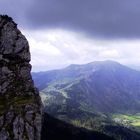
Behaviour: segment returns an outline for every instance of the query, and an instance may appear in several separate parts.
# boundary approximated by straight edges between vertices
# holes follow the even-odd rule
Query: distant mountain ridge
[[[115,66],[119,68],[123,67],[128,68],[132,70],[132,69],[117,62],[109,60],[105,60],[107,61],[96,61],[89,63],[80,65],[78,64],[72,64],[67,67],[62,69],[45,71],[39,72],[32,72],[33,77],[35,82],[40,90],[44,88],[45,86],[46,88],[46,84],[50,83],[50,81],[58,80],[63,78],[64,77],[76,77],[82,75],[82,74],[85,75],[85,74],[94,72],[96,69],[96,71],[104,68],[107,69],[113,70]],[[139,72],[138,70],[137,72]],[[47,76],[49,77],[46,77]],[[39,80],[41,81],[38,81]],[[40,83],[42,84],[39,84]]]
[[[91,111],[110,113],[117,112],[132,112],[136,112],[140,110],[140,72],[132,69],[113,61],[98,61],[90,63],[83,65],[71,65],[61,70],[57,70],[45,72],[36,73],[32,73],[33,78],[37,87],[41,90],[40,91],[51,97],[48,98],[50,105],[55,103],[51,100],[52,102],[50,103],[50,98],[55,98],[56,105],[62,104],[62,101],[69,102],[76,104],[78,108],[80,107],[85,110],[87,109]]]

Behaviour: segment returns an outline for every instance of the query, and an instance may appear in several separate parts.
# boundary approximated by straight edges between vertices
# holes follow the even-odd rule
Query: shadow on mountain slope
[[[40,140],[58,140],[56,139],[65,140],[115,140],[115,139],[100,133],[91,131],[83,128],[79,128],[72,125],[59,120],[54,118],[49,115],[45,113],[44,116],[42,132],[42,139]]]

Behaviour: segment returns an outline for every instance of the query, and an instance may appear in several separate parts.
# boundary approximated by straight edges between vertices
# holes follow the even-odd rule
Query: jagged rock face
[[[17,28],[15,23],[12,20],[12,19],[7,16],[0,16],[0,140],[40,140],[41,122],[41,101],[39,96],[39,92],[37,90],[34,86],[30,72],[31,70],[31,65],[29,64],[30,58],[29,46],[27,41],[26,39]]]

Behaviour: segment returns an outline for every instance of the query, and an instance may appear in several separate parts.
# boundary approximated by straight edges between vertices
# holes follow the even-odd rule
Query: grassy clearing
[[[113,120],[116,122],[125,126],[135,126],[133,127],[137,126],[135,127],[140,127],[140,113],[136,113],[138,114],[116,114],[112,116]]]
[[[134,126],[140,126],[140,122],[135,122],[131,124]]]

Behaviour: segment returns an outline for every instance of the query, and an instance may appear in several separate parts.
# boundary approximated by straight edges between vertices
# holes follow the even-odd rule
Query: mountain
[[[46,106],[51,104],[53,106],[65,105],[71,107],[84,110],[91,112],[115,113],[133,112],[139,112],[140,108],[140,72],[129,68],[116,62],[112,61],[99,61],[87,64],[83,65],[71,65],[64,69],[45,72],[36,73],[32,73],[32,75],[36,85],[40,90],[42,94],[45,98],[45,102]]]
[[[40,140],[41,136],[40,137],[41,131],[41,101],[38,90],[35,87],[30,73],[31,67],[30,63],[29,65],[30,60],[30,56],[29,47],[27,40],[17,28],[17,24],[12,20],[12,18],[5,15],[1,15],[0,18],[0,140]]]
[[[100,132],[115,138],[118,140],[127,140],[140,139],[140,122],[138,118],[140,117],[139,111],[140,109],[140,72],[125,66],[113,61],[98,61],[82,65],[71,65],[63,69],[36,73],[32,73],[33,78],[36,85],[40,90],[40,94],[45,107],[45,112],[46,112],[56,118],[79,127],[84,127],[84,128]]]

